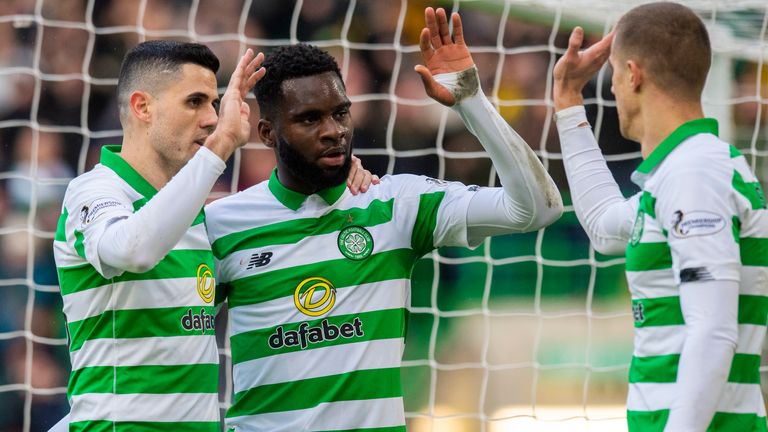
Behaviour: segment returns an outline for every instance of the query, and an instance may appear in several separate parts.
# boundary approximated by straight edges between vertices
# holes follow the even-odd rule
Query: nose
[[[339,141],[347,136],[349,129],[348,125],[343,122],[339,121],[332,116],[328,116],[323,122],[321,130],[321,139],[325,139],[332,140],[335,142]]]
[[[204,129],[214,129],[218,121],[218,115],[214,106],[210,105],[201,116],[200,123],[200,127]]]

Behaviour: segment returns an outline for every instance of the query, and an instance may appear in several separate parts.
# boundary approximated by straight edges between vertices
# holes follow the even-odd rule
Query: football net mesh
[[[497,185],[496,174],[480,144],[465,129],[456,115],[427,98],[412,67],[420,61],[417,43],[425,6],[442,6],[462,13],[466,37],[480,72],[483,89],[502,114],[539,155],[563,192],[567,212],[557,223],[538,232],[490,239],[474,251],[447,247],[425,257],[416,267],[402,376],[409,431],[532,431],[623,430],[628,362],[632,351],[632,324],[622,259],[597,254],[574,216],[552,119],[551,70],[574,24],[586,27],[589,43],[599,39],[634,1],[530,0],[444,2],[357,0],[334,1],[206,0],[8,0],[0,5],[0,262],[0,430],[44,431],[68,411],[65,394],[69,368],[64,323],[51,247],[66,182],[95,165],[101,145],[122,139],[114,96],[120,61],[126,50],[141,40],[168,38],[206,43],[221,57],[221,92],[240,54],[249,46],[267,52],[277,46],[305,40],[329,50],[342,65],[356,126],[355,151],[368,169],[380,175],[407,172],[478,185]],[[758,1],[684,1],[701,14],[710,29],[715,57],[704,100],[707,113],[720,121],[721,136],[741,149],[762,181],[766,180],[768,80],[767,3]],[[634,191],[628,176],[640,160],[639,145],[621,139],[605,70],[586,89],[588,113],[614,175],[627,195]],[[255,138],[232,159],[212,198],[223,196],[268,178],[275,157]],[[222,411],[231,403],[230,352],[222,331]],[[259,110],[250,98],[254,121]]]

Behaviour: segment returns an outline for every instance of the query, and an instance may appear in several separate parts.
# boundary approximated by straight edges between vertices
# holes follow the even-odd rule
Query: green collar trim
[[[279,201],[286,207],[294,211],[298,210],[308,197],[308,195],[290,190],[281,184],[277,177],[277,170],[274,169],[268,183],[268,188],[278,201]],[[327,204],[332,205],[342,196],[347,186],[344,182],[339,185],[318,191],[316,194],[322,198]]]
[[[101,164],[113,170],[116,174],[130,185],[134,189],[148,199],[152,198],[158,191],[118,154],[121,150],[121,145],[108,145],[102,147],[100,159]]]
[[[702,133],[709,133],[718,136],[718,121],[712,118],[702,118],[687,122],[681,125],[675,130],[654,149],[650,155],[639,165],[636,171],[645,174],[649,173],[667,156],[681,143],[691,136]]]

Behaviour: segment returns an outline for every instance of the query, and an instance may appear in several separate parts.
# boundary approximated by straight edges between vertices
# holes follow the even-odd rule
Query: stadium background
[[[448,2],[360,0],[267,1],[263,0],[0,0],[0,425],[0,431],[44,431],[68,411],[65,390],[69,369],[64,324],[51,246],[66,182],[96,164],[100,146],[121,141],[114,94],[121,57],[140,40],[166,38],[206,42],[223,61],[218,81],[222,89],[240,53],[249,45],[268,54],[271,46],[309,40],[329,50],[342,64],[356,127],[354,144],[366,167],[377,174],[411,172],[478,185],[494,184],[495,175],[477,140],[468,133],[454,114],[428,99],[412,66],[420,61],[417,46],[425,6],[442,6],[462,12],[466,37],[480,71],[483,87],[506,119],[541,156],[570,204],[553,123],[549,84],[551,67],[574,24],[586,25],[591,42],[597,39],[631,2],[583,11],[582,15],[563,12],[564,1],[480,1]],[[409,430],[462,431],[620,430],[632,342],[630,310],[622,260],[595,254],[569,206],[559,222],[537,233],[494,238],[473,251],[447,247],[423,259],[415,270],[403,376]],[[697,6],[712,29],[727,29],[753,44],[740,53],[716,56],[717,82],[709,84],[708,106],[721,121],[724,134],[750,158],[761,180],[765,182],[766,128],[768,73],[763,64],[768,52],[765,34],[768,6],[750,1],[732,15],[717,10],[716,2],[688,2]],[[606,75],[589,87],[588,109],[613,172],[627,196],[635,190],[628,177],[639,161],[639,145],[620,139]],[[211,198],[219,197],[266,179],[275,163],[271,152],[259,144],[254,132],[250,144],[234,157]],[[231,376],[222,372],[222,408],[230,402]],[[228,345],[221,339],[222,362],[228,364]],[[255,101],[250,98],[254,121],[259,117]]]

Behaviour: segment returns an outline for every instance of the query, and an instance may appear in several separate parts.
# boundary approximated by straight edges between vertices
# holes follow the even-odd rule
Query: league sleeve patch
[[[124,204],[111,198],[101,198],[93,201],[89,204],[84,205],[80,210],[79,219],[79,226],[81,230],[104,214],[106,214],[108,209],[119,208],[129,210]]]
[[[715,213],[701,210],[685,212],[678,210],[674,212],[670,222],[671,228],[670,232],[674,237],[681,238],[686,238],[696,236],[703,236],[715,234],[722,230],[726,226],[725,218]]]

